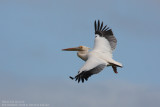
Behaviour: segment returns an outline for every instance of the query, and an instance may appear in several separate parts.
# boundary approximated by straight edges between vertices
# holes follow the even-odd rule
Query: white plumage
[[[117,41],[113,34],[112,30],[107,27],[107,25],[103,27],[103,21],[100,26],[100,22],[99,19],[97,24],[95,20],[95,36],[94,47],[92,51],[88,52],[89,48],[85,46],[79,46],[79,47],[63,49],[65,51],[78,51],[77,54],[82,60],[86,61],[84,65],[83,65],[79,71],[77,76],[69,78],[74,79],[79,82],[81,81],[84,82],[84,80],[88,80],[88,79],[91,75],[96,74],[103,70],[106,66],[112,66],[113,69],[115,73],[119,73],[117,71],[117,67],[122,67],[122,64],[112,59],[112,52],[115,48],[116,47]]]

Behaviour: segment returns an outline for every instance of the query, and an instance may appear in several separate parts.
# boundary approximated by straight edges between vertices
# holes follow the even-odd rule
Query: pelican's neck
[[[88,58],[87,53],[88,55],[88,50],[84,50],[86,51],[79,51],[77,52],[77,56],[81,58],[82,60],[86,61]]]

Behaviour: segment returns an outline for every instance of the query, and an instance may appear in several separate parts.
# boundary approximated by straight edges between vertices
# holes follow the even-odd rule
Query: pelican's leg
[[[112,65],[113,70],[117,75],[118,71],[117,73],[117,67]]]

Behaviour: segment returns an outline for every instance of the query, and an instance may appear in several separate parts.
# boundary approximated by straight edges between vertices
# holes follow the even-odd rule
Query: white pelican
[[[78,51],[77,54],[77,56],[81,58],[82,60],[86,61],[85,63],[79,71],[77,75],[75,77],[71,77],[69,78],[74,79],[79,83],[81,80],[83,84],[84,80],[86,80],[87,81],[90,76],[94,74],[96,74],[103,70],[104,68],[108,66],[112,66],[114,72],[117,73],[117,67],[122,67],[122,64],[112,59],[112,53],[115,48],[116,48],[117,42],[117,41],[113,34],[112,30],[107,27],[107,25],[103,27],[103,21],[100,25],[100,23],[99,19],[97,24],[95,20],[94,26],[95,28],[95,34],[94,47],[92,51],[87,51],[91,48],[85,47],[87,46],[82,46],[71,48],[63,49],[63,51]]]

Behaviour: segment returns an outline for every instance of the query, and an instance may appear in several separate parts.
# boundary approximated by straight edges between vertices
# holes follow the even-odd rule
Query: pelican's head
[[[81,46],[77,47],[70,48],[64,49],[61,50],[65,51],[87,51],[91,48],[84,46]]]

